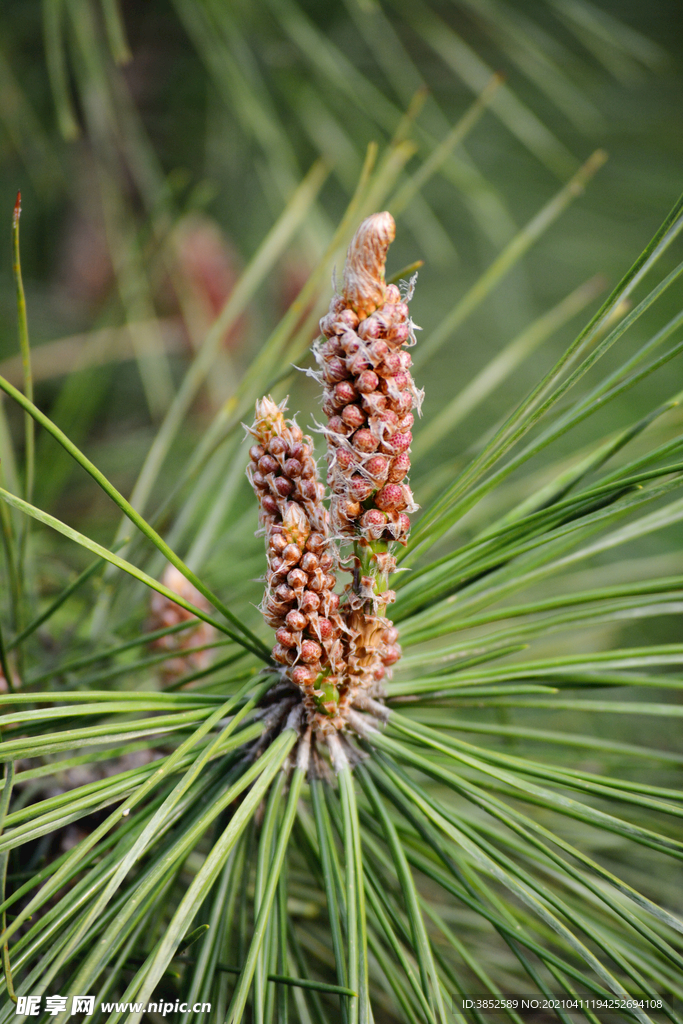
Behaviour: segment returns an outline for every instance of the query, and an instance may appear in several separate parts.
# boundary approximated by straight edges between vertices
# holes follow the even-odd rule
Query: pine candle
[[[276,644],[273,649],[273,659],[288,670],[289,677],[302,692],[308,718],[321,718],[319,725],[323,727],[325,717],[333,723],[337,716],[340,678],[346,667],[343,657],[342,624],[338,611],[340,598],[334,591],[337,576],[331,571],[338,560],[329,536],[329,515],[322,502],[325,487],[318,479],[311,441],[293,421],[286,421],[282,410],[268,397],[257,402],[255,422],[250,430],[257,443],[250,448],[251,463],[248,473],[260,504],[260,524],[265,535],[268,565],[262,610],[267,623],[276,629]]]
[[[390,550],[394,543],[406,544],[410,526],[409,513],[417,509],[408,481],[414,412],[423,398],[410,375],[411,357],[406,349],[416,341],[407,303],[412,293],[412,282],[403,297],[398,287],[385,281],[385,260],[396,230],[392,216],[386,212],[371,216],[362,223],[348,249],[342,294],[333,296],[328,314],[320,321],[321,337],[313,346],[322,381],[329,484],[332,493],[329,514],[323,503],[325,489],[318,479],[311,439],[268,397],[257,402],[255,423],[248,429],[257,442],[251,449],[249,475],[260,504],[260,525],[265,534],[268,563],[263,614],[277,633],[273,656],[285,675],[302,692],[306,724],[328,736],[348,724],[352,708],[377,708],[385,677],[401,656],[398,633],[385,612],[396,596],[387,583],[397,564]],[[350,561],[340,555],[339,545],[352,541],[351,580],[341,598],[334,591],[337,572]]]

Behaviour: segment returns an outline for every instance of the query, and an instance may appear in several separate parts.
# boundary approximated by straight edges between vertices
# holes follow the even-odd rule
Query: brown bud
[[[300,560],[302,556],[301,549],[296,544],[290,543],[292,544],[287,544],[282,553],[283,563],[291,565],[296,565]]]
[[[335,335],[341,335],[348,329],[348,325],[340,314],[341,311],[330,311],[319,323],[322,334],[329,338]]]
[[[394,484],[387,484],[379,491],[375,497],[375,502],[378,508],[385,511],[396,510],[400,510],[405,507],[405,502],[403,489],[400,485]]]
[[[282,534],[278,533],[272,535],[270,541],[270,547],[273,552],[278,555],[282,555],[283,551],[287,546],[286,538]]]
[[[387,479],[387,475],[389,468],[389,461],[385,456],[378,455],[372,457],[365,463],[364,468],[374,481],[379,482],[383,482]]]
[[[347,356],[351,356],[358,352],[362,347],[359,336],[352,329],[344,333],[339,340],[341,348]]]
[[[302,631],[307,625],[308,621],[305,615],[300,610],[292,609],[287,615],[285,621],[286,625],[292,630],[296,632]]]
[[[408,450],[412,442],[412,434],[409,432],[404,433],[396,432],[391,438],[391,446],[395,452],[404,452]]]
[[[322,591],[323,587],[325,574],[320,568],[313,573],[308,575],[308,590],[318,593]]]
[[[328,427],[331,432],[338,434],[345,435],[349,433],[349,429],[340,416],[334,415],[329,420]]]
[[[271,455],[266,453],[259,460],[258,466],[261,473],[265,475],[279,472],[280,466],[276,458]]]
[[[269,515],[277,515],[279,511],[278,505],[275,499],[269,494],[265,494],[261,500],[261,504],[264,511]]]
[[[362,502],[366,500],[372,492],[373,488],[371,483],[362,476],[358,474],[352,476],[349,482],[349,493],[354,500]]]
[[[330,336],[321,347],[320,350],[321,355],[326,359],[336,356],[339,356],[344,352],[340,344],[337,336]]]
[[[314,571],[318,568],[318,559],[314,553],[307,551],[301,558],[301,567],[305,572],[310,573]]]
[[[353,402],[357,397],[357,392],[353,385],[350,381],[342,381],[334,386],[334,399],[338,408]]]
[[[322,652],[320,645],[315,641],[307,639],[302,642],[300,652],[300,656],[302,661],[307,664],[318,662],[320,659]]]
[[[363,514],[361,521],[361,525],[367,529],[371,529],[384,528],[387,522],[387,518],[385,513],[378,509],[370,509]]]
[[[400,533],[405,536],[409,533],[411,525],[410,519],[408,515],[404,513],[401,513],[398,520],[398,524]]]
[[[397,395],[392,397],[391,402],[393,408],[399,416],[403,416],[411,410],[414,401],[412,393],[406,390],[401,392]]]
[[[320,555],[319,562],[319,566],[324,572],[328,572],[334,564],[334,559],[329,553],[325,553]]]
[[[292,672],[292,680],[297,686],[301,687],[312,686],[317,677],[317,673],[307,665],[297,665]]]
[[[399,323],[392,326],[389,335],[392,341],[401,344],[405,344],[410,338],[410,323]]]
[[[346,325],[349,330],[355,330],[359,322],[359,317],[354,310],[345,306],[346,307],[341,309],[338,315],[339,321]],[[341,305],[345,305],[343,299]]]
[[[389,351],[384,359],[383,367],[386,372],[391,375],[395,375],[403,370],[402,353],[397,351],[395,352]]]
[[[369,355],[374,366],[378,366],[383,361],[390,351],[389,347],[385,341],[381,339],[379,339],[372,342],[372,343],[369,347]]]
[[[284,627],[280,627],[275,633],[276,639],[283,647],[290,649],[296,646],[297,641],[295,635]]]
[[[349,372],[354,375],[359,375],[366,370],[370,369],[372,364],[365,349],[359,347],[358,351],[348,356],[346,360],[346,365]]]
[[[323,367],[323,373],[326,381],[332,384],[339,382],[349,377],[349,372],[343,359],[338,356],[333,356],[325,361]]]
[[[323,550],[325,545],[325,539],[321,534],[315,533],[311,533],[306,543],[306,549],[316,554],[317,554]]]
[[[342,421],[353,430],[355,430],[363,425],[366,420],[366,415],[358,405],[350,404],[345,407],[341,414]]]
[[[307,574],[300,569],[297,568],[290,571],[287,576],[287,581],[294,590],[302,590],[307,585],[308,581]]]
[[[358,333],[359,337],[365,341],[371,341],[379,338],[383,331],[383,325],[381,320],[375,315],[371,315],[364,320],[359,324]]]
[[[389,469],[388,480],[391,483],[398,483],[402,481],[410,470],[410,455],[406,452],[401,452],[392,459]]]
[[[316,628],[320,639],[324,641],[329,639],[333,636],[334,630],[332,622],[326,618],[322,617],[317,619]]]
[[[252,461],[258,462],[264,454],[264,448],[260,445],[252,445],[249,450],[249,455]]]
[[[302,466],[301,462],[294,458],[290,458],[285,461],[284,468],[284,472],[288,478],[296,478],[302,475]]]
[[[320,606],[320,598],[317,594],[310,590],[305,590],[300,600],[300,609],[307,614],[313,612],[317,612]]]
[[[379,379],[376,373],[371,370],[364,370],[358,377],[356,381],[356,387],[359,392],[364,393],[371,393],[377,389],[379,385]]]
[[[363,407],[367,410],[370,415],[371,421],[373,417],[379,419],[387,409],[387,399],[378,391],[362,396]],[[371,422],[371,427],[374,426]]]
[[[358,451],[362,453],[370,453],[377,449],[379,442],[377,438],[373,435],[372,431],[366,428],[361,428],[354,433],[352,440],[353,447]]]
[[[296,594],[291,588],[284,584],[277,588],[275,595],[279,601],[286,604],[294,601]],[[294,627],[297,628],[304,628],[302,627]]]
[[[358,517],[361,511],[361,506],[359,502],[344,499],[340,499],[337,505],[338,510],[340,515],[347,520],[352,520]]]
[[[287,442],[280,436],[277,435],[271,439],[268,445],[268,451],[271,455],[276,456],[284,454],[287,449]]]
[[[335,452],[335,460],[342,471],[348,470],[352,466],[355,464],[356,460],[354,453],[350,450],[346,448],[338,448]],[[355,446],[357,434],[362,431],[358,431],[354,436],[353,442]]]
[[[267,624],[274,628],[278,628],[287,610],[287,606],[269,602],[263,613]]]
[[[291,664],[291,657],[290,651],[279,643],[273,647],[272,654],[274,660],[280,664]]]
[[[397,662],[401,656],[401,648],[397,646],[391,646],[382,656],[382,661],[385,666],[389,667]]]
[[[273,483],[273,487],[276,492],[281,498],[285,498],[289,496],[293,489],[293,483],[284,476],[274,477]]]
[[[318,485],[314,478],[301,479],[299,482],[299,489],[302,496],[305,500],[314,502],[318,500],[319,492]]]

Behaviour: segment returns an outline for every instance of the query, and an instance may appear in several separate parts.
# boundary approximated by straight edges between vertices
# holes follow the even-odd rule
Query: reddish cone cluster
[[[345,268],[343,295],[332,299],[329,313],[319,323],[325,340],[314,348],[325,386],[323,409],[328,418],[328,481],[332,490],[331,517],[334,530],[342,535],[363,537],[368,540],[397,540],[405,544],[410,527],[409,513],[417,508],[406,480],[410,467],[411,428],[414,422],[413,408],[418,407],[421,399],[410,374],[411,358],[405,347],[414,341],[407,305],[396,286],[384,284],[384,266],[387,248],[396,233],[392,215],[383,212],[364,221],[350,246]]]
[[[323,336],[314,347],[325,389],[323,409],[327,416],[328,481],[333,491],[329,516],[322,503],[325,488],[318,482],[311,442],[295,424],[285,421],[281,409],[268,398],[257,403],[249,476],[259,499],[269,564],[263,611],[267,622],[277,631],[273,657],[302,692],[308,725],[329,738],[351,720],[354,708],[377,708],[372,699],[383,696],[382,682],[401,655],[396,628],[386,616],[386,607],[396,599],[387,581],[397,564],[389,548],[392,540],[405,544],[410,526],[408,514],[416,508],[407,480],[413,411],[421,399],[410,374],[411,358],[405,348],[414,342],[413,326],[398,287],[385,284],[384,265],[396,229],[391,214],[381,213],[364,220],[349,248],[344,274],[343,295],[335,297],[320,325]],[[330,525],[336,539],[354,539],[354,553],[347,563],[354,577],[339,601],[331,568],[339,565],[339,556],[330,537]]]
[[[333,592],[337,577],[331,572],[335,562],[329,539],[328,514],[321,502],[325,488],[318,480],[311,439],[293,422],[285,420],[281,409],[268,397],[257,403],[255,424],[249,428],[257,443],[250,448],[251,465],[247,471],[259,501],[261,524],[265,532],[268,562],[265,597],[262,608],[266,620],[276,631],[276,644],[273,650],[274,661],[288,668],[289,677],[302,691],[309,718],[317,717],[319,729],[336,724],[340,679],[346,668],[342,639],[342,623],[338,613],[339,596]]]

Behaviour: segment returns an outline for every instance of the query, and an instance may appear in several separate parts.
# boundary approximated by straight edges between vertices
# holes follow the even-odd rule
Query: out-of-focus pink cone
[[[162,670],[165,682],[172,682],[194,672],[208,668],[212,660],[213,652],[209,649],[194,652],[189,649],[210,644],[215,638],[215,628],[200,620],[196,620],[196,625],[180,632],[168,634],[154,641],[151,646],[155,650],[173,652],[177,655],[163,663]],[[194,619],[192,614],[160,593],[154,592],[151,601],[149,627],[151,632]],[[210,611],[210,606],[203,596],[173,565],[167,564],[161,582],[170,590],[203,611]]]
[[[178,230],[176,252],[179,271],[191,292],[193,303],[202,321],[203,332],[209,328],[219,314],[233,290],[238,277],[238,256],[215,222],[204,216],[195,215],[186,219]],[[242,317],[226,334],[224,342],[227,347],[236,347],[244,333],[245,321]]]

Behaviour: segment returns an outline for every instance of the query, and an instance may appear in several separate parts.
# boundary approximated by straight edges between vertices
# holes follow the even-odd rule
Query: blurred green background
[[[683,188],[683,6],[670,0],[451,0],[173,0],[5,0],[0,9],[0,373],[22,388],[10,239],[16,190],[22,189],[21,246],[37,403],[128,498],[186,372],[243,271],[316,160],[329,168],[318,199],[230,332],[163,459],[144,513],[169,543],[248,625],[268,636],[258,609],[265,562],[238,419],[250,417],[246,403],[206,470],[173,491],[190,458],[242,385],[249,368],[319,262],[357,185],[369,145],[378,143],[378,163],[399,157],[401,137],[415,148],[386,193],[395,205],[398,235],[389,255],[388,274],[423,260],[411,313],[422,329],[415,352],[417,384],[426,390],[422,421],[416,425],[411,484],[423,508],[443,490],[490,432],[540,379],[650,240]],[[69,661],[145,632],[150,600],[146,588],[108,567],[58,610],[30,648],[29,681],[80,687]],[[618,428],[632,423],[683,388],[681,360],[674,360],[569,432],[480,502],[428,557],[442,554],[511,509]],[[473,707],[462,701],[467,719],[557,729],[665,748],[674,758],[646,770],[628,753],[592,757],[569,747],[550,758],[597,773],[606,762],[640,781],[677,785],[678,718],[588,714],[585,709]],[[518,595],[523,602],[683,572],[678,523],[537,581]],[[46,433],[38,429],[34,504],[110,548],[121,512]],[[679,609],[650,616],[580,622],[579,629],[530,635],[534,658],[680,641]],[[26,618],[45,608],[91,561],[90,553],[42,525],[27,531],[16,514],[17,549],[28,535],[25,577]],[[680,290],[671,287],[568,396],[574,401],[681,311]],[[598,837],[595,848],[618,863],[626,878],[672,907],[681,904],[675,867],[650,872],[636,853]],[[528,354],[456,423],[439,418],[465,388],[521,333]],[[279,377],[253,382],[280,400],[287,392],[306,429],[320,416],[319,384],[287,365],[298,342],[288,346]],[[485,283],[487,271],[529,223],[539,228],[534,244],[452,331],[442,325]],[[423,187],[415,187],[456,125],[497,72],[505,79],[466,138],[442,159]],[[22,491],[24,424],[19,408],[0,396],[0,484],[12,477],[3,417],[9,422],[17,457],[16,492]],[[542,231],[537,217],[598,148],[609,160]],[[672,409],[611,462],[609,469],[680,434],[683,413]],[[524,331],[582,285],[572,317],[535,348]],[[137,534],[125,557],[159,579],[164,562]],[[661,257],[657,281],[680,260],[680,242]],[[6,583],[0,584],[0,618],[9,622],[13,603]],[[312,307],[323,312],[332,289],[325,280]],[[118,659],[114,686],[129,687],[138,670],[122,675]],[[444,342],[429,359],[419,355],[438,336]],[[516,740],[504,735],[489,741],[511,751]],[[632,297],[638,302],[654,284],[654,275]],[[676,691],[666,688],[661,699],[674,703]]]
[[[332,168],[312,215],[232,335],[159,484],[159,498],[173,482],[174,467],[215,410],[315,266],[356,183],[368,142],[386,146],[421,88],[423,105],[406,131],[416,147],[399,183],[414,174],[496,70],[506,82],[467,138],[402,212],[388,270],[424,259],[412,311],[426,338],[517,231],[545,204],[597,146],[608,150],[609,160],[579,197],[418,374],[427,392],[424,424],[519,331],[596,272],[614,284],[642,248],[681,189],[682,11],[676,3],[569,0],[352,0],[330,5],[303,0],[127,2],[118,10],[113,0],[7,0],[0,14],[0,188],[6,241],[0,267],[0,359],[2,370],[18,383],[16,320],[10,244],[11,214],[17,188],[23,190],[22,255],[39,403],[127,493],[183,369],[239,274],[311,164],[322,155]],[[445,435],[415,472],[427,491],[436,463],[448,465],[523,394],[582,324],[579,316],[561,330],[453,431]],[[110,537],[114,514],[45,438],[39,439],[36,502]],[[661,385],[655,380],[605,413],[604,430],[616,424]],[[288,380],[292,406],[314,414],[319,397],[313,381]],[[631,333],[630,346],[670,315],[676,298],[664,298],[653,319]],[[8,408],[20,444],[22,421]],[[133,323],[133,340],[119,328]]]

